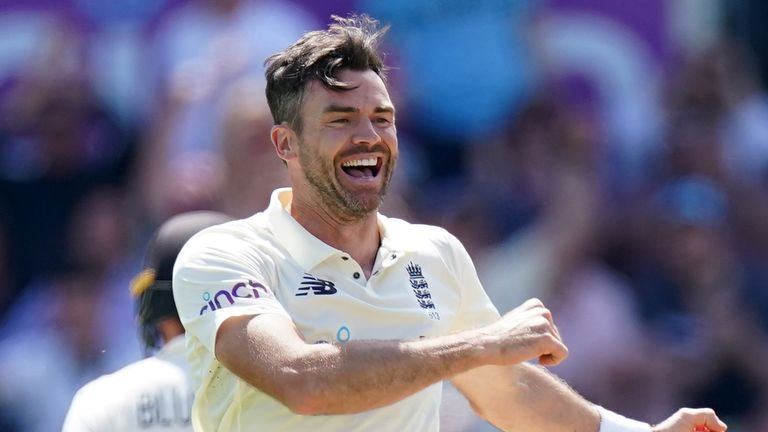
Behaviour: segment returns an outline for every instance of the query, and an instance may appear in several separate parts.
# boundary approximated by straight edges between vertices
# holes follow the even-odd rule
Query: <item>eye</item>
[[[345,118],[337,118],[339,119],[334,119],[330,121],[330,123],[335,124],[345,124],[349,123],[349,119]]]
[[[390,119],[382,117],[379,117],[374,120],[375,123],[381,125],[387,125],[393,122]]]

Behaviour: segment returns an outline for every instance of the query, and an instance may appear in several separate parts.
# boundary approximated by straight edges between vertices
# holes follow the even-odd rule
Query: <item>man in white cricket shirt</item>
[[[194,389],[190,383],[189,369],[185,357],[184,329],[179,320],[171,289],[172,270],[178,253],[185,242],[200,229],[231,220],[228,216],[216,212],[198,211],[174,216],[160,226],[146,253],[144,269],[132,282],[131,291],[136,300],[137,321],[142,339],[147,350],[152,356],[132,364],[114,373],[100,377],[81,388],[74,397],[63,426],[63,432],[137,432],[142,431],[185,432],[192,431],[190,416]]]
[[[631,420],[589,403],[542,367],[527,362],[535,358],[543,366],[560,363],[568,354],[549,311],[534,298],[501,317],[482,289],[471,260],[460,241],[441,228],[412,224],[381,215],[378,210],[397,161],[396,113],[384,82],[385,67],[375,49],[383,31],[367,15],[345,19],[336,17],[328,30],[311,32],[267,61],[267,98],[275,122],[270,136],[278,156],[285,162],[292,187],[275,191],[267,209],[249,218],[209,228],[194,236],[180,252],[173,276],[174,295],[187,336],[188,353],[197,387],[192,420],[195,431],[439,431],[438,414],[442,380],[450,379],[482,417],[502,429],[528,431],[657,431],[726,430],[710,409],[682,409],[657,426]]]

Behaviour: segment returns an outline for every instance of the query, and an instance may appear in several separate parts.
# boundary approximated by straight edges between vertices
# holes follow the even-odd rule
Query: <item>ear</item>
[[[298,138],[293,130],[285,124],[282,124],[273,126],[270,132],[270,137],[278,156],[279,157],[286,162],[297,157],[297,153],[296,149]]]

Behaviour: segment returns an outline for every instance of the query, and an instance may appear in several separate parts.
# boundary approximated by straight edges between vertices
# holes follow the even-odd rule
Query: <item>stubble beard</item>
[[[369,193],[362,196],[344,188],[338,178],[338,174],[332,162],[324,158],[310,146],[300,142],[299,161],[302,167],[306,179],[317,195],[325,209],[346,221],[357,221],[378,210],[388,189],[396,161],[390,157],[389,161],[379,174],[385,176],[382,186],[377,195],[371,198]]]

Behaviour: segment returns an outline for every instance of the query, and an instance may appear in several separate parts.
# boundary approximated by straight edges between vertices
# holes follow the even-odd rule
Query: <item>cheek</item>
[[[316,173],[320,172],[333,171],[335,166],[335,158],[333,154],[329,149],[328,146],[323,146],[321,142],[312,146],[304,145],[301,149],[299,160],[304,170]]]
[[[393,155],[396,155],[398,151],[398,141],[396,132],[397,131],[393,128],[383,135],[382,134],[382,138],[387,145],[390,149]]]
[[[307,137],[309,143],[312,143],[316,153],[328,155],[332,155],[344,146],[343,145],[347,142],[348,136],[344,131],[333,129],[326,129],[319,133],[315,134],[311,137]]]

